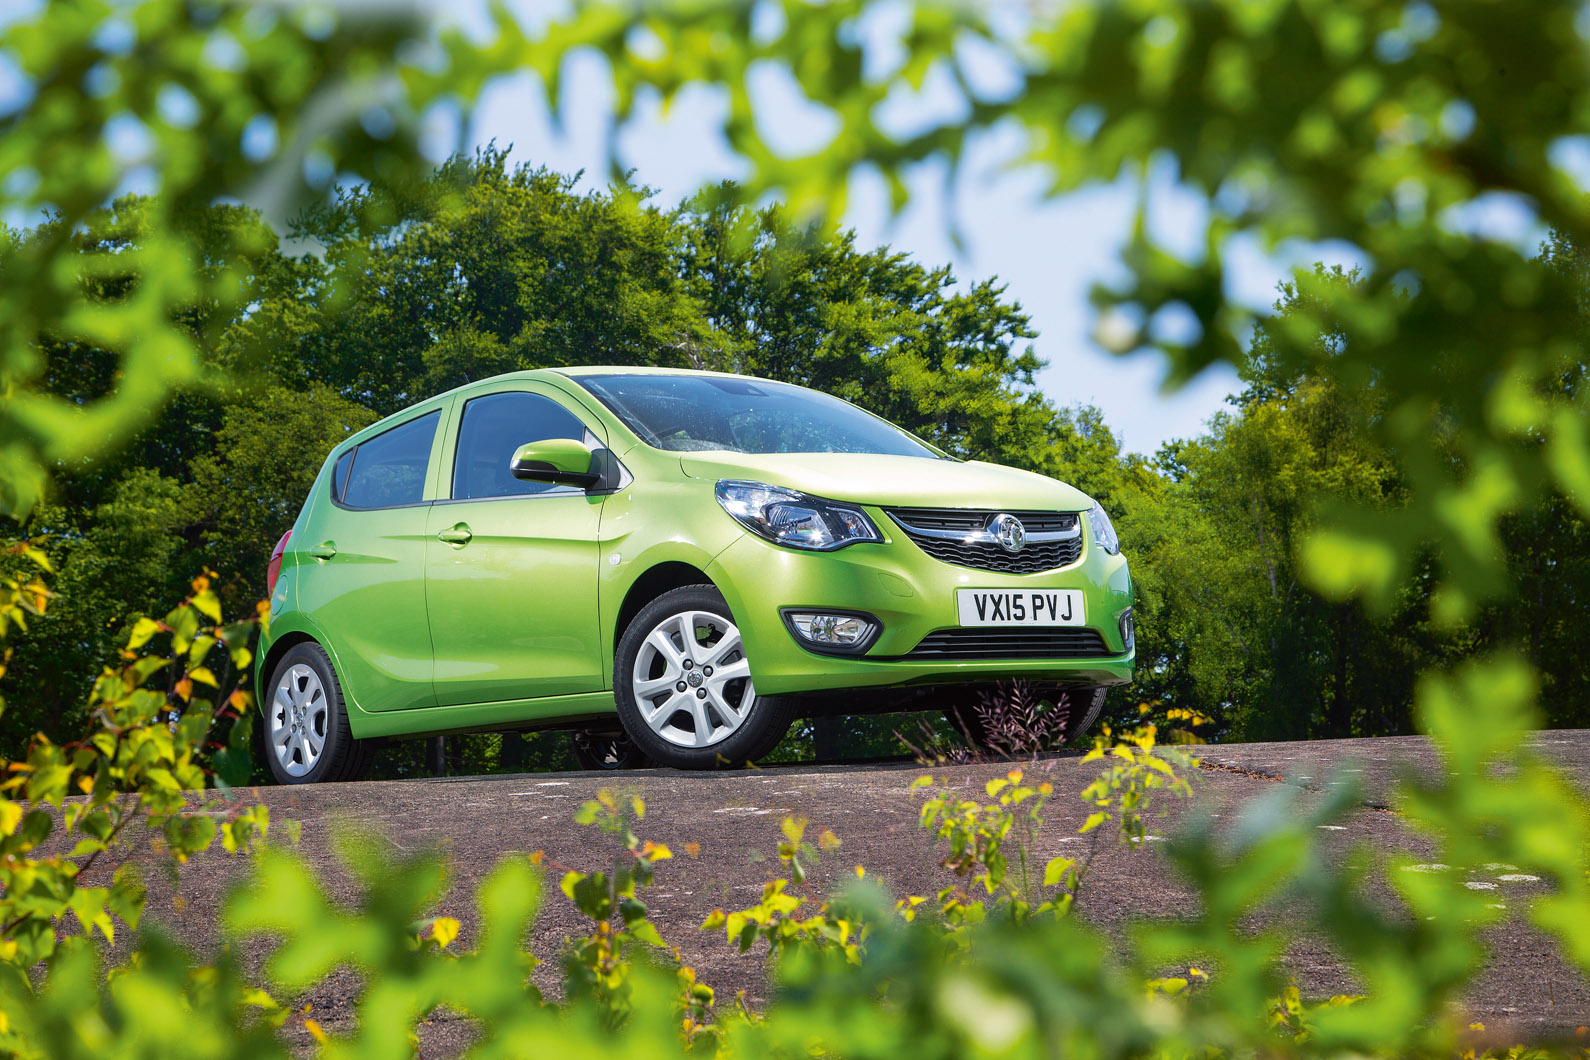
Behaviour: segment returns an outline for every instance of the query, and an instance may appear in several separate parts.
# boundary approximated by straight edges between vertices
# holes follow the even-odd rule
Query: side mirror
[[[582,441],[563,438],[554,438],[528,443],[518,448],[511,459],[510,468],[514,478],[589,488],[601,481],[594,450]]]

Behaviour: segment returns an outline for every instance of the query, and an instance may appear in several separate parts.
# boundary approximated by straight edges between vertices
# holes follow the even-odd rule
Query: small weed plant
[[[144,888],[137,866],[125,857],[130,848],[118,842],[140,825],[159,853],[181,863],[219,839],[228,852],[247,851],[268,826],[268,810],[219,793],[204,796],[209,777],[224,787],[246,781],[249,774],[249,643],[258,619],[224,624],[208,576],[194,580],[193,594],[161,619],[138,619],[115,665],[107,667],[93,687],[89,704],[93,730],[75,743],[57,744],[38,736],[24,760],[5,762],[0,780],[0,990],[24,990],[26,971],[51,958],[59,948],[97,935],[113,942],[118,924],[136,928],[143,908]],[[12,578],[0,586],[0,631],[25,627],[29,617],[45,613],[50,595],[40,578]],[[43,572],[50,570],[47,557],[31,545],[19,548]]]
[[[1030,757],[1062,747],[1070,737],[1072,716],[1077,712],[1073,694],[1064,690],[1048,690],[1047,695],[1027,681],[1017,680],[998,684],[993,690],[979,692],[976,698],[950,713],[958,734],[972,750],[1004,758]]]

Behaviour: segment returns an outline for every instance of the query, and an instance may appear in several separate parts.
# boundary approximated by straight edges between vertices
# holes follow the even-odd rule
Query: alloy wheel
[[[268,736],[271,749],[282,769],[291,776],[302,777],[314,768],[325,748],[330,715],[328,699],[319,676],[308,665],[298,664],[289,668],[278,682],[272,700]]]
[[[738,628],[724,616],[705,611],[691,610],[664,617],[646,636],[640,647],[630,684],[643,722],[662,739],[681,748],[704,748],[719,744],[737,732],[751,713],[756,697]]]

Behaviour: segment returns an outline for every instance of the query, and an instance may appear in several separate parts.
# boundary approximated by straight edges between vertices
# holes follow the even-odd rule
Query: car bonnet
[[[849,453],[747,454],[708,450],[681,455],[680,466],[687,476],[706,480],[733,479],[757,481],[833,499],[880,506],[941,507],[989,509],[1082,511],[1090,507],[1091,499],[1072,486],[1035,473],[985,462]]]

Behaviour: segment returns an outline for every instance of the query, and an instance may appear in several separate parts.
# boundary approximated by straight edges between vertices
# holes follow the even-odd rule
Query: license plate
[[[1068,626],[1085,624],[1085,605],[1083,592],[1071,590],[1022,590],[956,589],[956,598],[959,623],[963,626]]]

